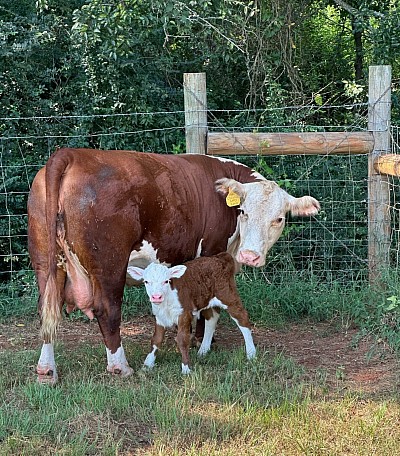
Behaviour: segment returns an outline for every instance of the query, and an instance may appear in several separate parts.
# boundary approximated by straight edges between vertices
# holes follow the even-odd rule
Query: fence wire
[[[293,196],[312,195],[320,201],[322,209],[320,214],[310,220],[290,218],[282,236],[270,253],[267,264],[260,273],[270,282],[287,280],[288,274],[312,274],[321,281],[346,283],[364,278],[367,273],[368,242],[367,235],[367,211],[368,155],[349,155],[238,156],[233,158],[254,168],[267,178],[276,181]],[[27,247],[27,222],[26,205],[30,186],[34,176],[57,147],[92,147],[104,149],[124,149],[163,153],[183,153],[185,148],[184,112],[179,111],[170,113],[140,113],[125,115],[47,117],[2,119],[4,130],[0,143],[0,284],[12,281],[18,283],[31,273]],[[327,121],[319,124],[311,123],[318,107],[292,107],[289,120],[282,115],[282,110],[232,111],[208,111],[209,130],[229,132],[246,131],[265,132],[288,131],[300,132],[365,131],[367,123],[367,105],[359,104],[336,108],[351,113],[352,124],[332,125]],[[392,241],[395,246],[400,236],[400,204],[398,179],[392,178],[393,199],[391,208],[393,221]],[[393,127],[393,152],[398,152],[399,130]],[[398,249],[394,247],[392,253],[393,261],[398,264],[399,256]],[[251,275],[255,272],[245,268],[245,273]],[[328,110],[325,119],[330,120]]]

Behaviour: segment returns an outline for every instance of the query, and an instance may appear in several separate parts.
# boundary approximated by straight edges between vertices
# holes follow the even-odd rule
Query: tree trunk
[[[354,64],[355,74],[355,82],[359,81],[363,79],[363,48],[362,37],[363,31],[359,28],[360,26],[356,18],[352,17],[352,29],[354,38],[355,48],[355,60]]]

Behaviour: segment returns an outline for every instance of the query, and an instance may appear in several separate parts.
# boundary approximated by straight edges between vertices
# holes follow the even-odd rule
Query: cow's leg
[[[122,345],[120,334],[121,310],[120,305],[116,305],[114,301],[112,306],[108,307],[108,311],[96,314],[100,329],[102,333],[106,348],[107,358],[107,371],[113,374],[119,375],[123,377],[131,375],[133,371],[130,367],[126,358],[123,346]]]
[[[55,360],[53,343],[49,341],[43,341],[41,352],[36,369],[37,377],[37,381],[42,384],[46,384],[53,385],[57,383],[58,377]],[[42,312],[42,297],[44,293],[46,282],[45,276],[41,269],[36,271],[39,292],[40,296],[38,302],[38,310],[40,317]],[[66,277],[65,271],[60,268],[57,271],[57,275],[56,279],[58,283],[58,288],[61,292],[60,303],[60,308],[62,308],[63,302],[63,289]]]
[[[156,358],[156,352],[160,347],[163,341],[166,329],[166,328],[156,323],[155,328],[155,330],[153,336],[151,340],[152,351],[148,354],[144,362],[144,367],[146,368],[150,368],[150,369],[154,367]]]
[[[227,310],[232,318],[235,322],[239,328],[244,338],[247,358],[250,359],[254,358],[256,354],[256,349],[254,344],[252,335],[251,331],[251,327],[247,312],[241,303],[241,301],[237,300],[232,304],[228,306]]]
[[[188,374],[191,372],[190,368],[189,345],[190,347],[190,331],[192,316],[190,312],[182,314],[179,318],[178,323],[177,344],[182,356],[182,374]]]
[[[40,356],[37,366],[36,370],[38,375],[37,379],[39,383],[53,385],[57,382],[58,378],[55,361],[53,344],[49,343],[43,343]]]
[[[205,321],[205,325],[204,336],[200,347],[197,354],[201,356],[206,354],[210,349],[214,334],[215,330],[220,314],[216,309],[208,309],[202,312],[204,315]]]

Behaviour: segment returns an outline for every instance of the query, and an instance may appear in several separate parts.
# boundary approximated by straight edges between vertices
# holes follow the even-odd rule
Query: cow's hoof
[[[133,369],[128,366],[108,366],[107,369],[107,371],[113,375],[114,375],[122,377],[126,377],[132,375],[133,371]]]
[[[48,385],[53,386],[56,384],[58,380],[58,376],[56,371],[51,369],[45,369],[37,367],[37,382],[44,385]]]

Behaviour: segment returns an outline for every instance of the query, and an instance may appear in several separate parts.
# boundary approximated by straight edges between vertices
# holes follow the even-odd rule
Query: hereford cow
[[[152,304],[152,311],[156,320],[155,331],[151,341],[152,350],[145,359],[144,366],[150,368],[154,367],[156,351],[161,347],[166,329],[177,325],[177,343],[182,355],[182,374],[190,374],[190,364],[189,351],[191,326],[193,317],[202,314],[205,318],[205,329],[203,341],[197,354],[204,355],[209,351],[212,339],[219,317],[219,308],[226,309],[241,331],[245,342],[247,358],[251,359],[255,356],[256,351],[253,341],[247,312],[244,308],[237,290],[234,277],[235,271],[235,265],[232,257],[229,253],[225,252],[214,256],[197,258],[182,265],[173,266],[169,268],[161,264],[152,263],[144,269],[128,265],[128,274],[134,279],[144,281],[147,293]]]
[[[64,301],[67,305],[67,312],[79,307],[90,319],[96,317],[106,345],[108,371],[125,376],[131,373],[120,339],[121,306],[128,264],[141,267],[157,261],[171,265],[176,265],[200,256],[208,256],[228,250],[238,262],[257,267],[264,265],[266,255],[283,230],[286,214],[308,216],[316,214],[319,208],[319,202],[310,196],[296,198],[244,165],[235,162],[202,155],[164,155],[125,151],[107,151],[64,148],[54,153],[33,180],[28,202],[28,246],[39,289],[39,307],[43,345],[37,368],[39,382],[54,383],[57,379],[53,348],[53,343]]]

